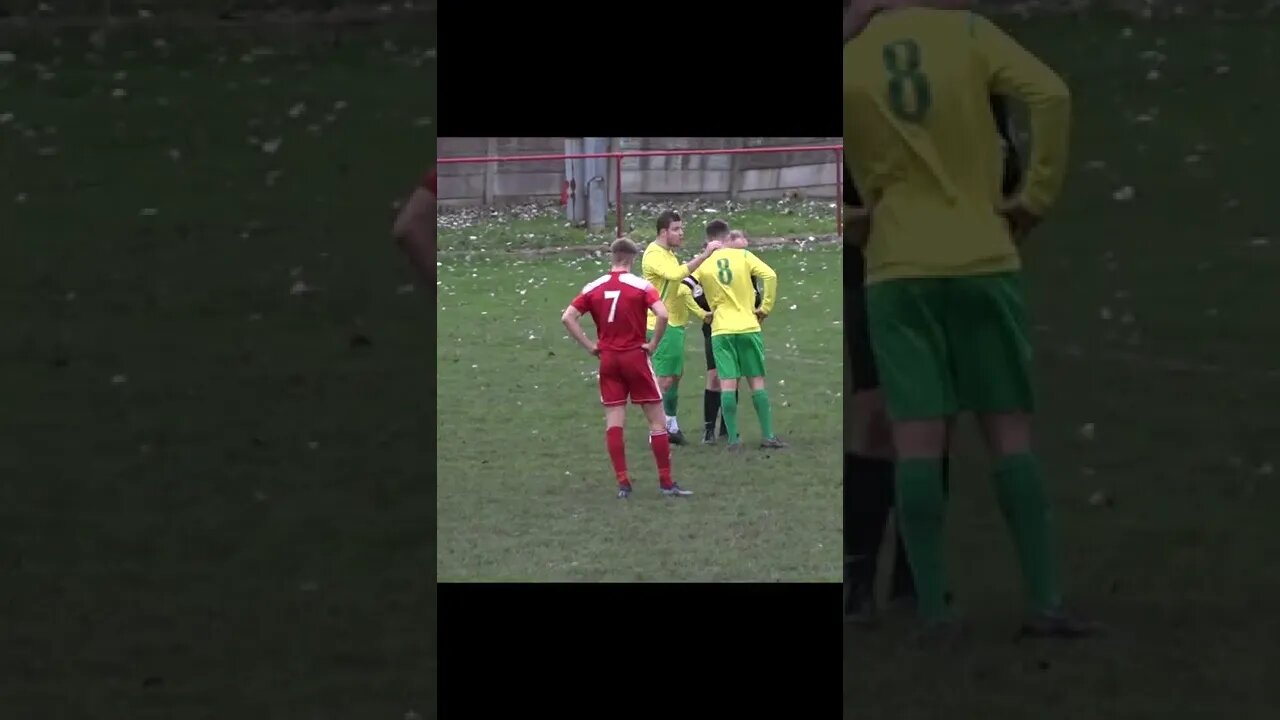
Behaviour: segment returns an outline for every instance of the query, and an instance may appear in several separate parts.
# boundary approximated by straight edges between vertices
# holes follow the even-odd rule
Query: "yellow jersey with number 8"
[[[849,169],[871,213],[871,235],[865,249],[868,283],[901,278],[977,275],[1018,269],[1021,261],[1005,220],[997,212],[1002,199],[1003,156],[990,105],[991,95],[1011,96],[1026,103],[1033,144],[1024,183],[1018,196],[1027,209],[1040,216],[1052,206],[1060,191],[1066,169],[1071,102],[1064,82],[1051,70],[984,17],[965,11],[908,8],[882,12],[844,48],[844,146]]]
[[[755,310],[756,290],[754,280],[759,278],[763,286],[760,310],[766,315],[771,312],[776,300],[777,274],[773,269],[748,250],[739,248],[723,248],[711,254],[693,275],[703,289],[707,301],[713,312],[711,336],[757,332],[761,329]]]

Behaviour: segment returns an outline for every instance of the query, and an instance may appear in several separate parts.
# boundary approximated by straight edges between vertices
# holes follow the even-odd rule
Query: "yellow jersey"
[[[656,288],[663,303],[669,309],[669,326],[677,326],[675,319],[677,310],[672,307],[678,303],[672,302],[683,279],[690,275],[687,265],[681,263],[673,251],[655,241],[647,245],[642,256],[642,276]],[[647,330],[654,330],[656,323],[656,316],[649,311],[647,321]],[[687,314],[684,319],[687,323]]]
[[[996,210],[1002,200],[1003,153],[989,102],[992,95],[1013,96],[1027,104],[1033,141],[1025,181],[1017,197],[1029,211],[1043,216],[1060,194],[1067,167],[1071,100],[1065,84],[1054,72],[987,19],[967,11],[907,8],[880,12],[844,49],[844,143],[849,169],[871,213],[871,234],[865,249],[868,283],[901,278],[975,275],[1019,269],[1020,259],[1007,224]]]
[[[762,285],[760,311],[769,315],[777,298],[777,273],[750,251],[740,248],[722,248],[713,253],[692,275],[698,281],[713,312],[711,336],[759,332],[761,328],[755,312],[756,288],[755,280],[759,279]]]
[[[675,302],[668,309],[668,327],[683,327],[689,323],[693,316],[704,321],[707,314],[697,303],[693,293],[689,286],[683,282],[677,282]]]

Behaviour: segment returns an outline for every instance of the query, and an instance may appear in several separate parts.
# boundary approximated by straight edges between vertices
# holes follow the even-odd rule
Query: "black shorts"
[[[865,259],[860,251],[848,248],[844,254],[844,301],[845,335],[851,367],[854,392],[879,388],[880,383],[871,346],[867,314],[865,286]]]
[[[702,324],[707,371],[716,370],[716,365],[712,346],[711,335],[711,324],[704,322]]]

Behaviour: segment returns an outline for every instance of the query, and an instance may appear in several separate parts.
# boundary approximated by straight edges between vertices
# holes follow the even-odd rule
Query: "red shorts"
[[[662,398],[656,374],[647,353],[641,348],[626,351],[601,351],[600,358],[599,381],[601,401],[604,406],[614,406],[625,405],[629,399],[634,404],[645,404],[661,402]]]

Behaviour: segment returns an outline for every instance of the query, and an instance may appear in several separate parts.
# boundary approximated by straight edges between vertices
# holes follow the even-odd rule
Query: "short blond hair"
[[[623,237],[619,237],[610,245],[610,251],[615,261],[628,257],[633,258],[639,253],[639,248],[634,242],[627,238]]]

